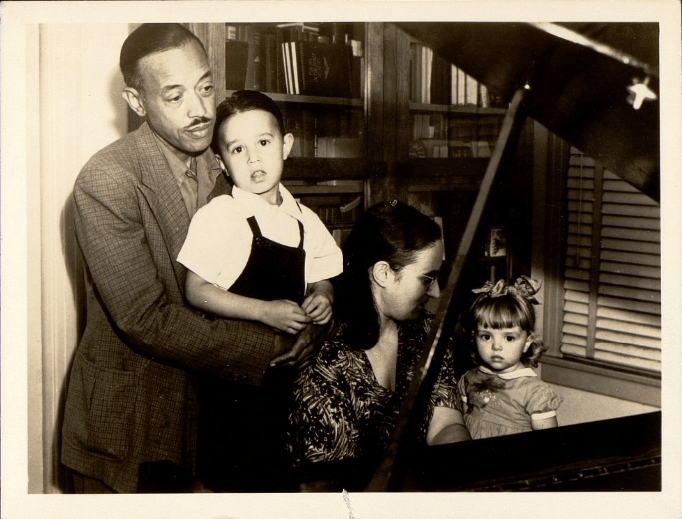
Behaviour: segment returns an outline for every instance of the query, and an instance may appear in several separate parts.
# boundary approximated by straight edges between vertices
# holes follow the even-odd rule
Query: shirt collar
[[[179,181],[184,180],[189,167],[165,141],[154,132],[152,132],[162,152],[168,163],[174,178]],[[199,171],[206,169],[209,177],[213,183],[222,170],[217,159],[209,147],[200,155],[196,157],[196,171],[193,172],[198,175]]]
[[[302,212],[298,204],[291,193],[280,183],[279,186],[279,191],[282,202],[279,206],[273,206],[269,204],[258,195],[253,193],[248,192],[236,186],[232,187],[232,195],[235,200],[240,202],[243,207],[248,209],[251,215],[258,210],[263,210],[278,209],[288,215],[298,220],[302,220]]]
[[[479,371],[488,374],[497,376],[505,380],[510,380],[523,377],[537,377],[537,374],[530,368],[526,367],[518,369],[512,372],[506,373],[496,373],[483,366],[479,366]]]

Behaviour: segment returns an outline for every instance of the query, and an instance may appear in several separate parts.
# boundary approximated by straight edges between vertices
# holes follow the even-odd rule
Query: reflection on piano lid
[[[426,23],[397,23],[402,29],[488,87],[490,91],[508,101],[516,89],[527,85],[526,111],[528,115],[608,168],[655,200],[660,200],[659,57],[657,23],[537,23],[430,22]]]

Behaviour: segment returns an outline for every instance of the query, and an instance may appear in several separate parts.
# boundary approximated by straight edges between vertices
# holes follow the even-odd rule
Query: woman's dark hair
[[[136,28],[127,38],[121,48],[119,64],[126,86],[134,88],[138,91],[142,90],[141,79],[138,68],[139,60],[151,54],[181,47],[193,41],[197,42],[205,52],[202,42],[188,29],[181,24],[149,23]]]
[[[481,360],[476,347],[475,334],[479,325],[496,330],[517,326],[528,333],[534,333],[536,320],[536,314],[533,305],[538,303],[532,296],[538,291],[525,294],[518,289],[520,278],[514,286],[507,286],[505,282],[499,280],[496,284],[488,283],[474,300],[463,320],[463,325],[471,340],[471,357],[476,364],[480,366]],[[547,348],[540,340],[534,339],[527,351],[522,354],[521,361],[523,365],[537,367],[539,359]]]
[[[221,126],[225,120],[236,114],[253,110],[262,110],[272,114],[275,118],[282,136],[285,134],[285,130],[282,113],[276,103],[269,97],[261,92],[249,90],[239,90],[234,92],[231,96],[220,103],[216,110],[216,116],[214,128],[213,138],[211,146],[215,154],[219,152],[218,146],[219,140],[219,131]]]
[[[366,349],[375,345],[379,337],[379,318],[371,290],[370,270],[378,261],[386,261],[393,270],[397,271],[414,262],[418,253],[434,244],[441,239],[441,228],[431,219],[417,210],[405,204],[396,201],[378,203],[362,214],[354,226],[344,246],[344,268],[338,285],[336,310],[339,320],[347,325],[344,336],[350,348]]]

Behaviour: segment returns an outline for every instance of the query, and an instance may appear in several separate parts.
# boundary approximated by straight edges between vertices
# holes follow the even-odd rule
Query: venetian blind
[[[567,356],[583,358],[619,366],[661,373],[661,283],[660,260],[660,205],[577,150],[572,148],[568,179],[568,206],[569,228],[564,283],[564,304],[561,353]]]

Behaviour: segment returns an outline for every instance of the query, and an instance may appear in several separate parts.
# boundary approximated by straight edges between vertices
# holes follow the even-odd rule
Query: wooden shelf
[[[340,185],[321,185],[304,183],[299,183],[296,181],[283,182],[289,191],[296,195],[323,195],[328,194],[332,195],[343,194],[364,194],[364,183],[361,179],[357,181],[343,181],[344,183]]]
[[[470,175],[481,179],[489,162],[489,158],[431,158],[425,157],[423,158],[410,158],[406,163],[402,163],[399,167],[403,174],[409,175],[411,178],[430,177],[446,177]]]
[[[362,99],[350,98],[319,96],[296,95],[279,93],[263,92],[275,101],[281,103],[310,104],[344,106],[362,108],[364,107],[364,103]],[[234,90],[227,90],[226,95],[227,97],[231,96]]]
[[[471,105],[454,105],[432,104],[419,103],[415,102],[409,102],[409,108],[411,111],[432,112],[444,112],[451,113],[474,114],[497,115],[503,115],[508,111],[504,108],[482,107]]]
[[[371,170],[369,160],[362,158],[348,158],[344,159],[330,158],[314,158],[290,157],[284,163],[284,171],[282,175],[282,180],[286,183],[287,179],[306,180],[314,180],[318,181],[343,179],[352,180],[363,180],[369,178]]]

